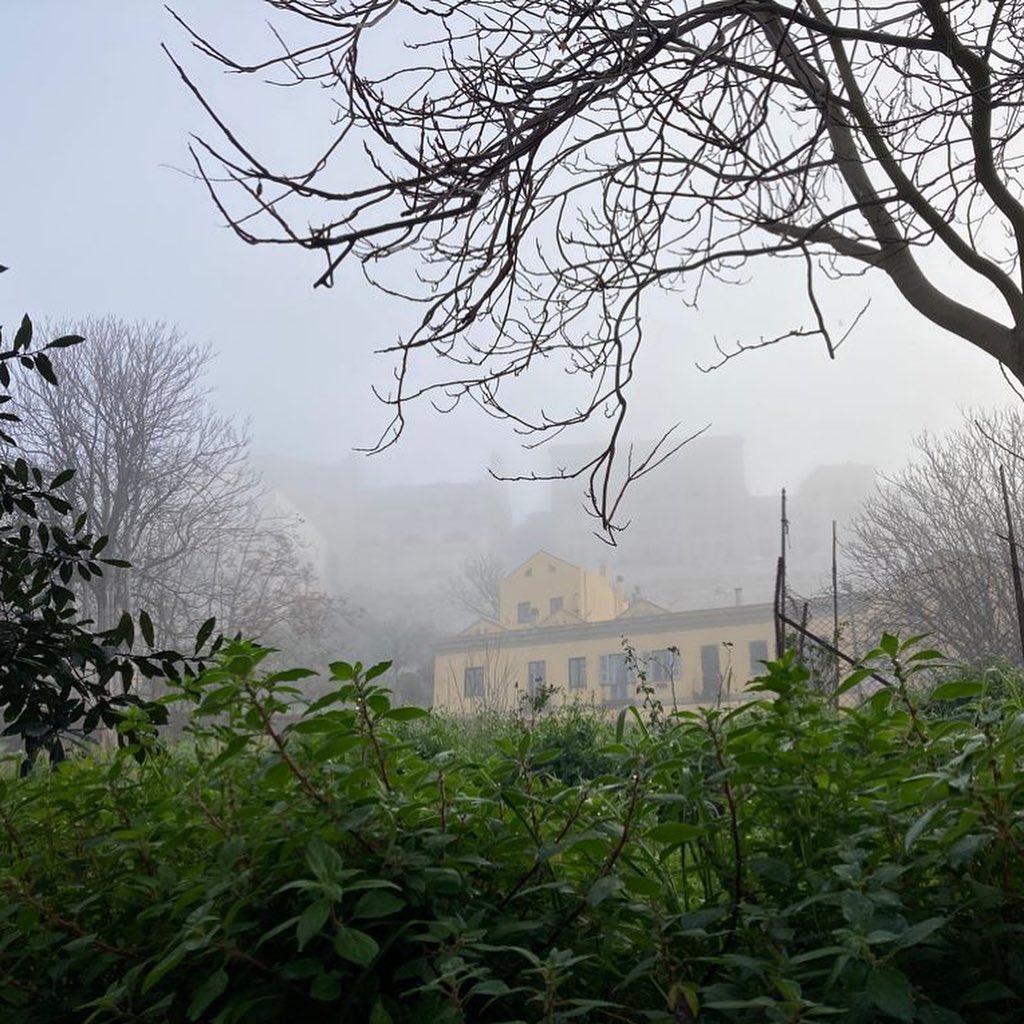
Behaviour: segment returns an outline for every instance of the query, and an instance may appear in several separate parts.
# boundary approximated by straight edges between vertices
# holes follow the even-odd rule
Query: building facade
[[[554,687],[558,700],[579,700],[612,710],[638,700],[637,685],[642,676],[667,708],[742,700],[747,682],[762,671],[760,663],[772,654],[773,621],[771,604],[753,604],[671,613],[644,599],[626,600],[619,582],[611,583],[603,572],[588,571],[541,550],[508,575],[501,585],[500,620],[480,619],[462,633],[434,645],[434,705],[458,713],[514,707],[523,695]]]

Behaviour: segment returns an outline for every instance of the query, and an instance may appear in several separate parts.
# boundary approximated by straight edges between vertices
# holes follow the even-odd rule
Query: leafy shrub
[[[544,764],[545,772],[566,783],[575,784],[609,774],[615,762],[604,753],[604,748],[612,738],[614,730],[595,707],[577,701],[553,706],[544,715],[509,714],[491,709],[468,718],[437,711],[399,732],[425,758],[456,755],[466,761],[485,760],[492,756],[497,745],[516,743],[524,732],[531,732],[534,742],[544,748],[557,751],[557,756]]]
[[[308,705],[295,687],[305,670],[264,674],[259,648],[229,644],[217,667],[178,688],[193,713],[189,742],[165,747],[137,714],[124,725],[136,737],[131,748],[0,782],[0,1017],[5,1021],[302,1021],[443,1022],[555,1021],[704,1022],[888,1021],[988,1024],[1014,1019],[1024,988],[1021,750],[1024,715],[1014,703],[966,703],[955,718],[923,717],[905,680],[921,660],[893,637],[874,653],[889,663],[893,678],[855,708],[837,708],[806,687],[806,670],[783,658],[757,684],[766,699],[737,709],[680,712],[655,729],[623,715],[600,753],[611,770],[568,784],[551,771],[560,755],[541,720],[511,728],[488,749],[421,751],[411,725],[426,712],[393,706],[375,681],[385,666],[331,665],[335,691]]]

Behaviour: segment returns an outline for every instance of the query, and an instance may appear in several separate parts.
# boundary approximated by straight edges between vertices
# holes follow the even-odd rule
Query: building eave
[[[628,637],[656,633],[676,632],[681,633],[718,627],[725,628],[758,624],[773,621],[774,608],[770,602],[717,608],[695,610],[581,623],[565,626],[530,627],[497,633],[446,638],[432,645],[436,656],[497,646],[505,648],[536,647],[604,637]]]

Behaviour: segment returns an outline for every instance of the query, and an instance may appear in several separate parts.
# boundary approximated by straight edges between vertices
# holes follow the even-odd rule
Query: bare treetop
[[[384,448],[401,433],[404,403],[425,395],[442,405],[467,397],[537,440],[602,412],[611,419],[610,446],[586,467],[595,513],[607,530],[619,504],[613,469],[649,290],[669,290],[694,307],[708,279],[732,281],[757,258],[794,258],[805,298],[804,317],[779,337],[740,339],[721,356],[793,337],[817,337],[833,355],[839,338],[815,289],[823,276],[882,272],[915,311],[993,356],[1024,381],[1024,300],[1022,296],[1021,91],[1024,80],[1024,2],[717,0],[553,0],[453,0],[448,2],[276,0],[282,51],[266,61],[246,64],[193,34],[195,46],[233,71],[330,89],[338,114],[319,156],[303,170],[284,172],[219,119],[220,138],[195,143],[196,163],[221,211],[244,241],[291,244],[324,253],[325,267],[315,283],[328,286],[344,260],[359,260],[371,281],[423,304],[418,329],[398,341],[393,423],[378,443]],[[576,376],[568,406],[523,410],[511,382],[542,358]],[[973,307],[934,278],[933,268],[946,264],[985,286],[992,308]],[[422,349],[439,356],[449,371],[426,381],[412,370]],[[671,445],[625,468],[626,478],[648,470]],[[290,29],[300,33],[301,43],[285,43]]]
[[[913,458],[901,471],[881,479],[878,493],[868,499],[852,525],[852,538],[846,552],[857,589],[868,597],[867,621],[872,629],[929,634],[929,641],[949,657],[968,663],[1001,658],[1021,662],[1007,544],[1007,520],[1021,522],[1024,481],[1019,453],[1024,451],[1024,418],[1017,408],[968,414],[964,426],[943,436],[923,435],[917,439]],[[1010,482],[1005,505],[1000,486],[1000,474]]]

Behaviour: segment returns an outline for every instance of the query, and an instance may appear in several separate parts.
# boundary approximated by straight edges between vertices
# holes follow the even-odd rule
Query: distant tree
[[[49,327],[50,333],[85,335],[88,342],[68,351],[61,365],[61,386],[53,389],[37,377],[21,381],[15,393],[24,413],[21,448],[51,473],[65,467],[76,470],[67,487],[71,504],[87,513],[89,528],[108,538],[108,553],[132,564],[132,572],[91,579],[80,597],[101,630],[115,624],[126,607],[147,608],[161,636],[172,642],[195,631],[196,624],[214,615],[224,629],[261,637],[281,625],[297,598],[311,587],[308,559],[291,520],[270,510],[259,478],[249,466],[247,435],[212,408],[203,379],[212,355],[209,347],[190,344],[175,328],[160,324],[128,323],[111,317]]]
[[[879,630],[930,633],[930,643],[952,658],[970,663],[1001,658],[1020,663],[1021,656],[1009,563],[1005,514],[998,479],[1000,463],[1005,465],[1012,510],[1019,528],[1024,524],[1024,467],[1018,456],[1024,454],[1024,417],[1017,409],[973,415],[965,426],[944,436],[924,435],[916,440],[914,457],[903,470],[882,479],[878,490],[851,524],[852,540],[846,546],[855,588],[865,592],[876,636]]]
[[[434,664],[433,645],[439,638],[439,630],[434,623],[425,618],[396,611],[358,609],[351,611],[349,617],[351,650],[357,652],[363,663],[390,662],[389,670],[382,678],[382,683],[392,689],[399,702],[428,706],[433,702],[434,690],[433,668]]]
[[[395,417],[378,445],[391,445],[404,427],[407,404],[422,397],[449,404],[467,397],[537,440],[604,413],[609,419],[608,445],[598,456],[555,475],[587,477],[593,509],[607,530],[620,504],[619,480],[643,475],[670,444],[624,466],[623,426],[649,292],[674,291],[684,306],[697,307],[709,281],[743,282],[766,260],[791,262],[792,288],[805,310],[779,332],[722,347],[721,358],[788,338],[817,339],[832,356],[843,338],[820,283],[841,276],[884,275],[913,311],[999,360],[1014,377],[1024,381],[1024,211],[1020,148],[1024,1],[945,3],[940,0],[607,0],[453,0],[443,4],[372,0],[265,0],[279,20],[266,59],[243,59],[193,33],[196,48],[232,71],[292,85],[333,101],[323,144],[306,160],[293,152],[263,155],[222,116],[215,121],[219,139],[193,146],[196,165],[220,210],[243,241],[296,246],[323,256],[316,284],[329,286],[345,261],[358,261],[372,282],[420,302],[420,325],[395,342],[398,380],[387,397]],[[563,400],[534,408],[519,378],[537,363],[567,371]],[[179,72],[212,115],[212,106],[179,65]]]
[[[152,620],[143,612],[136,619],[125,613],[112,628],[97,630],[78,605],[71,580],[99,581],[120,570],[118,560],[105,557],[107,538],[87,531],[86,516],[73,507],[67,491],[73,470],[45,471],[25,458],[14,432],[24,426],[11,403],[12,368],[37,375],[45,387],[57,387],[57,378],[49,353],[81,344],[81,336],[65,335],[35,346],[33,324],[26,316],[7,347],[0,341],[0,472],[0,722],[3,736],[16,736],[24,742],[26,754],[21,773],[27,772],[40,751],[48,751],[52,762],[63,760],[65,739],[76,732],[87,734],[100,727],[128,726],[121,739],[131,736],[132,722],[124,717],[134,710],[143,712],[153,724],[166,721],[166,708],[141,699],[135,682],[140,678],[165,678],[198,669],[220,642],[209,643],[215,623],[204,622],[187,657],[171,649],[156,649]]]
[[[457,607],[473,616],[489,618],[497,621],[500,617],[500,584],[506,573],[501,560],[491,553],[482,553],[467,559],[460,574],[449,581],[448,596]]]
[[[324,679],[330,678],[329,664],[339,658],[352,660],[363,655],[363,648],[359,646],[356,631],[360,618],[360,610],[347,598],[325,592],[311,574],[302,588],[285,596],[277,622],[261,634],[262,641],[277,650],[276,661],[282,665],[293,666],[300,665],[321,673]],[[306,686],[317,690],[318,684],[311,680]]]

